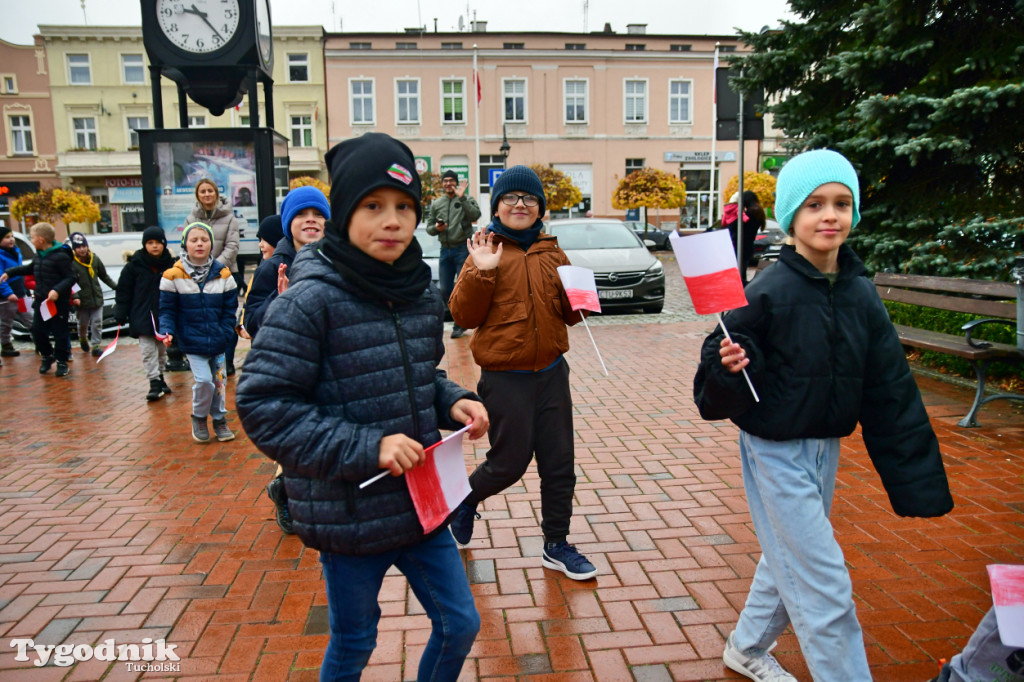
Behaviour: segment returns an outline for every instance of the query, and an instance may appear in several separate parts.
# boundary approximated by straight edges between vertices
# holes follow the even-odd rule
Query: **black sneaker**
[[[56,364],[57,368],[55,374],[56,377],[63,377],[69,374],[69,368],[66,362],[60,361],[58,360]]]
[[[165,381],[162,373],[159,377],[159,381],[161,385],[161,390],[164,395],[168,395],[172,393],[171,389]]]
[[[160,381],[155,379],[149,381],[149,391],[146,396],[146,400],[150,402],[155,401],[162,397],[163,393]]]
[[[546,543],[542,555],[542,563],[544,567],[560,571],[570,578],[576,580],[586,580],[595,576],[597,572],[596,567],[580,554],[574,546],[564,541],[556,543]]]
[[[90,345],[87,339],[83,338],[80,341],[80,347],[82,351],[88,353],[90,350]]]
[[[455,324],[451,333],[451,338],[454,339],[460,338],[465,335],[465,329]]]
[[[293,524],[288,507],[288,500],[283,479],[281,476],[277,476],[266,487],[268,497],[271,499],[275,506],[277,524],[284,533],[289,535],[294,534]]]
[[[236,374],[236,370],[233,364],[231,364],[226,367],[226,375],[227,377],[231,377],[235,375]]]
[[[91,351],[91,355],[94,357],[98,357],[102,355],[103,351],[101,348],[97,347],[93,347]]]
[[[20,356],[20,351],[16,350],[13,346],[13,344],[3,344],[0,350],[0,357],[15,357]]]
[[[477,513],[475,504],[471,506],[461,502],[454,515],[450,524],[450,531],[457,544],[464,546],[468,544],[472,538],[475,520],[482,517]]]
[[[52,356],[44,357],[43,356],[39,370],[39,374],[46,374],[52,367],[56,359]]]

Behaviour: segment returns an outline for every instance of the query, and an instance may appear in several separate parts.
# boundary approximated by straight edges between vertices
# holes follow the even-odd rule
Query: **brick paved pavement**
[[[275,468],[242,436],[233,410],[228,419],[240,438],[227,444],[195,445],[188,432],[190,375],[168,374],[174,395],[148,405],[137,348],[126,346],[98,366],[78,352],[69,378],[38,377],[35,357],[6,358],[0,376],[4,418],[0,430],[0,680],[138,680],[122,664],[91,661],[64,668],[15,661],[9,640],[27,636],[42,644],[139,643],[145,636],[178,645],[182,680],[315,680],[326,639],[325,598],[316,554],[278,531],[262,488]],[[571,538],[599,567],[598,580],[579,584],[540,567],[539,494],[536,474],[484,503],[476,536],[464,555],[483,624],[462,680],[738,680],[720,662],[721,649],[742,605],[759,552],[745,505],[733,425],[700,421],[690,395],[698,344],[711,323],[688,312],[675,265],[669,261],[670,299],[663,316],[613,316],[591,324],[611,376],[603,377],[584,329],[571,330],[579,482]],[[845,441],[834,509],[835,526],[852,572],[857,603],[875,679],[898,682],[931,678],[938,659],[959,650],[990,603],[985,564],[1024,561],[1024,416],[1000,401],[983,408],[981,429],[963,430],[955,426],[971,397],[968,390],[920,379],[942,445],[958,508],[945,519],[901,520],[892,514],[858,436]],[[427,619],[399,575],[384,581],[379,644],[364,680],[412,680],[427,636]],[[450,375],[470,385],[476,378],[466,339],[447,342]],[[776,655],[801,681],[809,678],[793,634],[781,637]],[[467,446],[468,463],[484,455],[486,444]]]

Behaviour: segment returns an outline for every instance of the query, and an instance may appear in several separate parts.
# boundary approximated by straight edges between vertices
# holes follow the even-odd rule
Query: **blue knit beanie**
[[[853,213],[852,228],[860,222],[859,201],[859,183],[857,174],[851,163],[840,153],[825,148],[802,153],[788,160],[779,173],[776,187],[775,216],[781,228],[788,232],[793,218],[796,212],[811,193],[822,185],[834,182],[842,184],[849,188],[853,196]]]
[[[539,211],[538,218],[543,218],[546,210],[546,201],[542,184],[537,174],[531,168],[521,165],[517,165],[502,172],[491,189],[491,214],[496,215],[499,201],[503,195],[513,191],[525,192],[539,198]]]
[[[284,234],[291,239],[291,222],[298,213],[307,208],[316,208],[324,217],[328,221],[331,217],[330,206],[324,193],[315,187],[309,186],[301,186],[289,191],[281,204],[281,226]]]

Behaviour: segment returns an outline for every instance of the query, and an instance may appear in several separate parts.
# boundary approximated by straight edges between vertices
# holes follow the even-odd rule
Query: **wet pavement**
[[[233,410],[234,379],[229,383],[229,424],[239,436],[229,443],[194,444],[189,433],[190,373],[167,374],[173,394],[150,404],[137,347],[127,343],[99,365],[76,348],[70,377],[38,376],[36,357],[5,358],[0,381],[4,417],[0,426],[0,679],[6,681],[175,679],[216,680],[315,680],[326,641],[326,603],[317,554],[280,533],[263,490],[275,467],[245,439]],[[570,332],[578,480],[570,540],[599,567],[597,580],[577,583],[540,566],[539,481],[533,468],[519,484],[483,503],[474,539],[463,553],[483,626],[460,680],[740,680],[721,664],[720,653],[745,598],[759,553],[743,493],[734,425],[700,420],[690,396],[700,341],[715,322],[692,312],[674,261],[664,254],[670,294],[662,315],[615,315],[593,320],[590,328],[610,373],[606,378],[582,326]],[[943,450],[957,509],[940,520],[895,517],[857,434],[845,440],[832,516],[853,579],[856,603],[875,680],[900,682],[931,679],[943,659],[959,650],[991,603],[986,564],[1024,562],[1024,414],[1001,400],[982,408],[979,429],[958,428],[973,391],[922,377],[919,381]],[[400,574],[385,580],[378,646],[363,680],[412,680],[428,634],[428,621]],[[118,644],[165,639],[181,659],[172,672],[135,672],[124,663],[89,660],[62,667],[17,660],[12,640],[25,638],[40,644],[96,645],[112,637]],[[454,380],[473,387],[479,372],[472,363],[468,337],[447,341],[445,364]],[[786,632],[774,654],[799,680],[810,680],[794,634]],[[482,459],[487,443],[466,444],[467,467]]]

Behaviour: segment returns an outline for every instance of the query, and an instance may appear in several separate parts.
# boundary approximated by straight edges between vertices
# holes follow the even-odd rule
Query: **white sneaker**
[[[757,657],[747,656],[733,645],[733,633],[729,634],[723,654],[723,662],[730,669],[752,680],[763,682],[797,682],[797,678],[788,673],[769,652]]]

